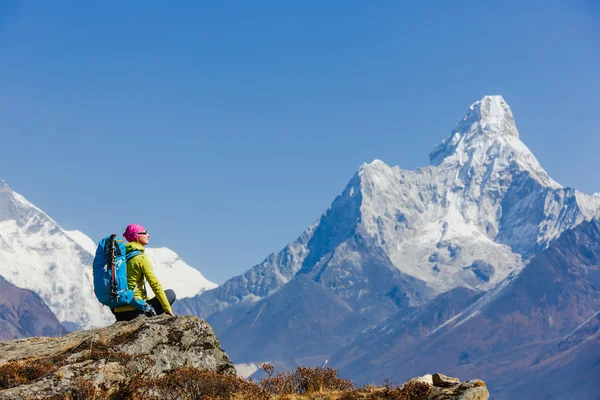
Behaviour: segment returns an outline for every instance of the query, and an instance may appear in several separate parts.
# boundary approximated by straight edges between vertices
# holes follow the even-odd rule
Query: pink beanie
[[[139,236],[138,233],[146,231],[144,227],[142,225],[136,224],[132,224],[128,225],[123,235],[128,242],[132,242],[136,241]]]

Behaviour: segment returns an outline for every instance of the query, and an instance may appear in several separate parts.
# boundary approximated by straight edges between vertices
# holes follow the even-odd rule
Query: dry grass
[[[269,376],[260,381],[259,386],[269,394],[276,395],[311,394],[329,392],[341,392],[351,390],[355,387],[350,380],[339,377],[337,370],[328,367],[324,368],[318,367],[314,368],[306,367],[299,367],[296,371],[289,373],[283,373],[279,372],[273,377],[274,370],[272,365],[264,364],[261,366]]]
[[[91,400],[89,399],[98,400],[106,400],[109,398],[106,392],[96,387],[90,382],[80,378],[76,378],[70,388],[65,392],[48,397],[46,396],[39,398],[39,400],[43,399],[46,400]],[[33,399],[38,400],[38,397]]]
[[[340,377],[337,370],[330,368],[316,368],[300,367],[293,372],[275,374],[272,365],[262,365],[268,376],[258,382],[248,381],[237,376],[189,367],[178,368],[159,378],[148,378],[141,374],[133,374],[127,386],[116,394],[118,398],[128,400],[162,399],[167,400],[340,400],[424,400],[429,392],[429,385],[422,383],[412,383],[399,387],[392,387],[388,382],[381,387],[369,386],[357,387],[349,380]],[[0,390],[27,384],[57,371],[62,363],[31,359],[11,362],[0,365]],[[76,400],[83,399],[107,399],[108,395],[106,391],[83,379],[76,378],[67,392],[49,398],[53,400],[64,399]],[[112,361],[127,366],[132,360],[130,355],[113,351],[97,342],[96,346],[83,352],[80,362],[87,359]]]
[[[259,387],[252,383],[233,375],[220,374],[207,370],[202,370],[192,367],[182,367],[160,378],[145,378],[140,375],[134,377],[122,395],[123,399],[134,400],[159,399],[169,400],[188,399],[186,400],[230,399],[265,400],[269,399],[268,394]]]
[[[402,386],[394,387],[389,386],[379,387],[367,387],[343,394],[338,400],[412,400],[422,400],[426,398],[430,390],[429,384],[418,382],[411,382]]]
[[[139,375],[134,378],[129,386],[122,394],[122,398],[129,400],[163,399],[170,400],[180,399],[195,400],[380,400],[424,400],[429,392],[429,385],[422,383],[413,383],[398,387],[385,386],[381,387],[367,386],[356,389],[350,380],[339,377],[337,370],[330,368],[314,368],[300,367],[295,371],[288,373],[278,373],[273,377],[273,366],[263,365],[263,369],[270,375],[256,383],[231,375],[225,375],[210,371],[187,367],[175,370],[161,378],[146,379]]]
[[[0,365],[0,390],[7,389],[29,383],[49,374],[54,373],[59,367],[50,362],[33,359],[8,362]]]

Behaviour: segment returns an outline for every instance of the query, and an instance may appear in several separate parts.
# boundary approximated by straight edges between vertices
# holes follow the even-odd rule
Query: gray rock
[[[456,386],[454,385],[460,384],[460,380],[457,378],[450,377],[439,373],[435,373],[432,377],[433,386],[442,387],[447,387]]]
[[[221,348],[212,328],[203,320],[193,316],[172,317],[164,315],[152,318],[140,317],[128,322],[119,322],[104,328],[77,332],[58,338],[39,337],[0,342],[0,368],[7,363],[18,361],[32,365],[41,365],[45,362],[55,365],[46,374],[28,383],[0,391],[0,400],[9,399],[42,398],[65,395],[77,385],[94,385],[91,389],[104,391],[112,398],[117,398],[119,393],[129,382],[134,375],[142,374],[144,378],[159,377],[171,370],[186,366],[190,366],[214,371],[225,374],[235,374],[235,369],[226,353]]]
[[[442,374],[437,373],[432,375],[428,374],[420,377],[416,377],[408,381],[405,385],[413,383],[425,383],[429,385],[430,389],[427,400],[489,400],[489,393],[484,382],[480,380],[471,380],[463,383],[457,378],[450,377]]]
[[[475,275],[480,279],[487,282],[493,277],[495,272],[495,268],[490,264],[486,263],[482,260],[475,260],[470,267],[470,268]]]
[[[433,386],[427,398],[429,400],[489,400],[489,393],[483,381],[479,380],[471,380],[459,384],[449,388],[444,388]]]
[[[414,383],[426,383],[430,386],[433,386],[432,374],[426,374],[426,375],[419,377],[412,378],[412,379],[407,382],[407,384]]]

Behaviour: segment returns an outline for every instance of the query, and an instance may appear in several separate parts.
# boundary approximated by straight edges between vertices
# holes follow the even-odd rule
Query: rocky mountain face
[[[511,388],[507,383],[503,390],[509,393],[517,393],[524,398],[559,398],[592,399],[596,398],[599,386],[598,379],[600,375],[599,366],[600,355],[598,350],[600,345],[600,320],[597,312],[594,317],[585,323],[575,332],[558,342],[555,347],[551,347],[540,357],[540,361],[531,366],[529,373],[522,376],[517,387]],[[541,388],[531,384],[523,379],[527,377],[536,382],[544,383]]]
[[[141,317],[127,322],[119,322],[105,328],[76,332],[57,338],[34,338],[0,342],[0,369],[7,375],[21,367],[30,366],[28,380],[12,382],[5,376],[0,383],[0,399],[59,398],[73,398],[73,390],[92,388],[91,393],[98,392],[98,398],[121,399],[120,393],[129,386],[134,376],[139,375],[149,379],[162,376],[181,367],[194,367],[224,374],[235,374],[235,368],[223,350],[211,327],[204,321],[194,317],[172,317],[164,315],[152,318]],[[45,368],[44,372],[36,374],[36,368],[40,371]]]
[[[0,341],[32,336],[58,336],[68,333],[65,329],[39,296],[30,290],[18,288],[11,284],[0,276]]]
[[[230,279],[216,290],[207,291],[201,296],[197,296],[176,302],[178,313],[192,314],[205,318],[215,313],[226,310],[232,306],[243,307],[247,305],[252,305],[261,299],[268,296],[276,291],[296,275],[307,253],[307,243],[311,238],[316,224],[304,232],[297,240],[289,244],[279,254],[272,254],[260,264],[253,267],[244,274]]]
[[[294,366],[314,364],[312,357],[317,357],[316,363],[324,362],[318,357],[327,349],[334,348],[346,340],[347,334],[343,328],[353,315],[352,308],[342,300],[308,277],[299,276],[283,287],[266,301],[259,302],[260,307],[253,307],[242,315],[238,316],[220,338],[224,343],[228,343],[228,352],[234,353],[243,359],[263,359],[265,354],[272,360],[280,360],[293,359],[298,354],[302,354],[301,358],[297,359]],[[280,318],[283,314],[287,318]]]
[[[322,363],[336,348],[352,342],[364,332],[379,328],[383,320],[413,315],[416,323],[425,323],[426,315],[417,315],[424,307],[445,307],[444,301],[458,299],[459,304],[433,310],[439,322],[468,303],[470,297],[487,292],[513,276],[563,232],[600,214],[600,198],[562,187],[551,179],[521,140],[510,108],[500,96],[487,96],[472,105],[451,135],[432,151],[430,166],[411,171],[389,166],[379,160],[363,165],[321,218],[278,254],[272,254],[262,263],[215,289],[177,303],[174,310],[204,317],[213,325],[236,362],[278,361],[290,366],[300,362]],[[324,345],[314,352],[306,353],[307,348],[315,349],[312,338],[298,337],[293,347],[286,348],[285,337],[293,337],[299,326],[321,333]],[[237,343],[238,332],[244,332],[246,340],[256,343],[255,347],[242,349]],[[283,345],[276,349],[261,341],[261,336]],[[419,330],[409,326],[393,328],[404,329],[417,337]],[[275,317],[274,330],[265,329]]]
[[[534,257],[521,272],[510,277],[495,289],[484,294],[469,298],[469,293],[444,299],[440,298],[406,316],[396,315],[385,320],[378,326],[362,334],[351,344],[339,350],[332,360],[347,376],[382,379],[380,371],[395,370],[398,379],[428,370],[435,365],[456,376],[469,376],[474,373],[483,378],[496,399],[512,399],[520,397],[530,399],[570,398],[587,399],[597,398],[597,378],[600,374],[600,348],[596,347],[600,336],[600,221],[593,220],[566,231],[544,251]]]
[[[96,249],[96,243],[80,231],[65,231],[51,218],[9,187],[4,181],[0,180],[0,276],[16,287],[32,290],[43,300],[58,319],[68,330],[103,326],[114,322],[114,317],[108,308],[103,306],[97,301],[93,292],[92,262]],[[152,261],[157,275],[165,287],[174,289],[180,298],[197,295],[207,289],[211,289],[218,286],[204,278],[200,272],[187,265],[171,250],[164,248],[148,249],[148,254]]]

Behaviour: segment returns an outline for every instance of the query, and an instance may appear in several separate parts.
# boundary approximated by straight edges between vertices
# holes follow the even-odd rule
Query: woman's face
[[[138,233],[138,237],[137,241],[141,244],[145,246],[146,245],[149,243],[149,235],[147,231],[143,232]]]

